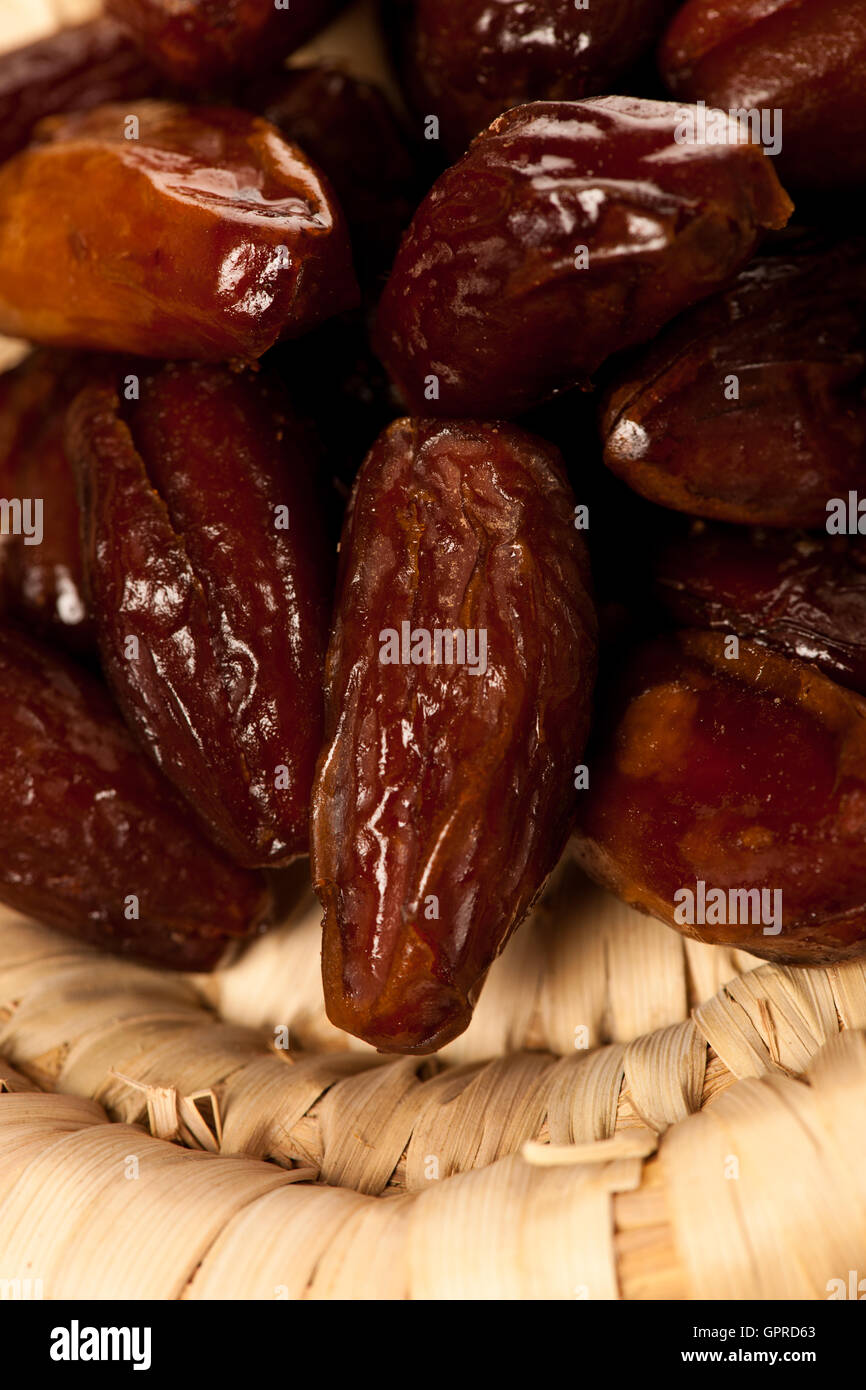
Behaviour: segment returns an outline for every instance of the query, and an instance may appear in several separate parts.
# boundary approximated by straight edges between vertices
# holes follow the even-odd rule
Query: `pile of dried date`
[[[35,346],[0,382],[0,899],[98,946],[175,969],[210,970],[272,918],[276,871],[307,852],[324,912],[323,979],[331,1020],[386,1051],[431,1052],[465,1029],[487,972],[565,848],[618,896],[695,937],[806,965],[866,952],[866,491],[866,242],[851,225],[851,199],[866,176],[866,0],[387,0],[380,15],[406,102],[398,115],[381,91],[332,66],[287,66],[285,60],[342,8],[338,0],[107,0],[107,17],[0,57],[0,331]]]

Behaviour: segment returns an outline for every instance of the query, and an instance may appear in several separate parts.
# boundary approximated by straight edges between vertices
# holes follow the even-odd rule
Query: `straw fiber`
[[[7,912],[0,914],[0,1132],[0,1279],[40,1278],[44,1297],[143,1298],[819,1298],[866,1263],[866,966],[854,963],[827,970],[784,969],[688,942],[587,885],[566,863],[496,968],[477,1017],[465,1036],[435,1058],[386,1058],[337,1032],[324,1018],[318,974],[318,916],[307,889],[288,920],[217,978],[186,978],[112,959]]]

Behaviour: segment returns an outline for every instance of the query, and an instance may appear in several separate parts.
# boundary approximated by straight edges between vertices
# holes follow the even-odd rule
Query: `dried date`
[[[676,0],[603,0],[578,9],[573,0],[461,0],[407,0],[405,17],[398,16],[403,75],[409,98],[421,117],[434,113],[440,121],[440,137],[454,159],[464,152],[471,139],[506,109],[530,101],[579,99],[620,89],[616,85],[651,48]]]
[[[0,629],[0,698],[4,712],[0,727],[0,794],[7,811],[0,819],[0,898],[15,909],[99,947],[166,968],[207,971],[224,960],[233,943],[261,927],[271,911],[265,877],[230,865],[196,829],[186,808],[135,745],[101,682],[69,659],[9,630]]]
[[[148,56],[172,78],[185,85],[200,87],[223,82],[234,76],[278,67],[284,58],[332,18],[347,0],[244,0],[107,0],[106,10],[127,28]]]
[[[604,722],[590,755],[590,789],[582,805],[575,847],[579,861],[597,879],[629,903],[700,941],[741,948],[770,959],[802,965],[824,964],[866,954],[866,701],[806,664],[741,640],[737,656],[722,633],[684,632],[639,649],[607,695]]]
[[[312,855],[314,882],[324,908],[323,973],[327,1008],[332,1022],[387,1051],[430,1052],[464,1030],[489,968],[553,867],[572,823],[576,803],[575,772],[586,736],[596,659],[596,626],[585,549],[574,524],[574,502],[555,449],[513,426],[400,420],[373,447],[356,482],[343,534],[336,614],[326,666],[326,734],[313,794]]]
[[[259,357],[280,338],[298,335],[329,316],[353,306],[358,300],[347,230],[330,188],[297,148],[287,145],[268,122],[231,108],[191,108],[163,102],[139,102],[132,114],[121,104],[44,122],[40,128],[43,140],[0,167],[0,331],[44,344],[204,360]]]
[[[139,399],[123,404],[114,389],[89,387],[71,408],[69,445],[82,485],[84,562],[105,671],[125,718],[159,767],[200,816],[209,833],[242,865],[281,865],[308,848],[309,795],[322,732],[322,679],[332,594],[334,544],[326,532],[315,479],[311,441],[272,382],[219,367],[177,363],[141,380]]]
[[[824,527],[828,501],[864,484],[866,473],[866,242],[857,238],[823,250],[758,258],[741,273],[732,288],[685,313],[615,374],[601,408],[605,463],[635,490],[653,502],[698,516],[747,524],[789,527]]]
[[[835,537],[697,523],[688,535],[664,546],[655,561],[655,591],[663,609],[680,626],[714,629],[759,641],[785,654],[814,662],[837,682],[866,695],[866,540],[862,537]]]
[[[38,122],[45,117],[66,112],[89,109],[108,102],[130,100],[158,93],[164,80],[140,54],[136,46],[116,23],[103,18],[61,30],[29,45],[0,54],[0,164],[27,145]]]
[[[687,101],[705,100],[711,108],[746,111],[749,121],[766,120],[780,127],[770,135],[782,138],[778,159],[780,177],[792,186],[813,189],[855,185],[866,176],[866,108],[862,96],[866,72],[866,3],[862,0],[724,0],[688,0],[676,14],[662,42],[659,58],[662,74],[671,92]]]
[[[671,317],[725,284],[753,254],[763,229],[784,225],[792,207],[758,146],[675,143],[681,117],[675,105],[615,97],[576,103],[535,103],[508,111],[474,142],[466,156],[440,178],[418,211],[404,239],[380,305],[375,345],[407,403],[419,414],[496,416],[517,414],[572,385],[585,384],[610,354],[651,338]]]

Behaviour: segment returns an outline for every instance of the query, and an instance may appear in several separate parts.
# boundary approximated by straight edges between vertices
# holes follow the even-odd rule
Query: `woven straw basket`
[[[812,971],[763,965],[748,955],[689,942],[591,887],[567,857],[491,975],[470,1030],[435,1058],[385,1058],[333,1028],[324,1017],[319,974],[319,913],[301,865],[289,918],[217,977],[184,977],[120,962],[0,909],[0,1281],[36,1281],[44,1298],[217,1299],[662,1299],[827,1298],[831,1283],[866,1265],[866,963]],[[93,10],[90,0],[1,0],[0,41],[11,45]],[[314,47],[374,76],[382,62],[361,4]]]

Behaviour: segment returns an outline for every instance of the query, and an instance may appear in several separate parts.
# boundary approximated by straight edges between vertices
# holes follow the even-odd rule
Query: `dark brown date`
[[[68,406],[87,380],[90,364],[80,356],[42,351],[32,354],[19,367],[0,376],[0,597],[5,611],[25,627],[82,655],[95,649],[95,633],[87,611],[80,554],[80,525],[74,473],[65,448],[65,425]]]
[[[284,58],[338,13],[347,0],[254,0],[107,0],[106,11],[124,24],[150,58],[178,82],[195,88],[221,82],[236,74],[250,73],[278,67]]]
[[[662,43],[658,60],[670,91],[688,101],[706,100],[710,107],[758,113],[780,111],[782,144],[778,159],[780,178],[800,189],[857,185],[866,175],[866,105],[862,100],[866,77],[866,0],[724,0],[689,0],[677,12]]]
[[[93,22],[64,29],[27,46],[0,54],[0,164],[27,145],[35,127],[42,118],[66,112],[89,109],[107,102],[138,98],[156,93],[164,80],[141,55],[136,46],[116,23],[103,18]]]
[[[238,862],[250,866],[283,864],[307,849],[310,790],[322,733],[322,680],[333,584],[333,543],[326,534],[313,475],[310,441],[272,384],[225,368],[182,364],[167,366],[140,383],[140,400],[122,407],[115,391],[94,386],[77,398],[70,415],[70,448],[82,481],[84,555],[90,598],[107,677],[128,723],[160,768],[198,813],[209,832]]]
[[[866,538],[757,530],[696,522],[688,536],[664,546],[655,563],[656,592],[663,608],[680,626],[715,629],[753,639],[789,655],[813,662],[839,683],[866,695]]]
[[[230,108],[191,108],[163,102],[139,102],[132,113],[122,104],[44,122],[39,130],[45,139],[0,167],[0,331],[50,345],[211,360],[258,357],[281,337],[295,336],[359,301],[346,227],[329,187],[296,147],[287,145],[268,122]],[[139,121],[138,138],[126,138],[130,119]]]
[[[8,630],[0,629],[0,794],[5,809],[0,821],[0,898],[15,909],[101,948],[167,968],[206,971],[221,963],[232,943],[256,930],[270,913],[270,900],[264,877],[230,865],[197,830],[184,806],[135,745],[100,681],[68,659]]]
[[[622,479],[650,501],[698,516],[750,524],[789,527],[824,527],[828,501],[866,483],[866,241],[847,241],[828,251],[760,258],[742,271],[732,288],[685,313],[615,375],[600,412],[605,462]]]
[[[606,723],[590,756],[590,789],[581,810],[576,845],[579,861],[597,879],[629,903],[699,940],[741,948],[769,959],[803,965],[830,963],[866,953],[866,702],[808,665],[741,641],[738,656],[729,660],[731,645],[722,633],[686,632],[638,650],[605,703]]]
[[[518,414],[571,385],[584,384],[612,353],[651,338],[671,317],[725,284],[751,256],[764,228],[783,226],[792,208],[761,149],[749,144],[714,146],[674,142],[682,119],[674,104],[608,97],[579,103],[536,103],[514,109],[498,119],[440,179],[418,210],[399,252],[380,305],[375,345],[407,403],[418,413],[490,416]]]
[[[408,95],[419,116],[438,115],[440,137],[454,159],[463,153],[471,139],[506,109],[526,102],[583,98],[620,89],[618,83],[652,46],[677,0],[597,0],[579,9],[572,0],[408,0],[402,28],[402,68]]]
[[[420,195],[414,165],[412,149],[387,98],[379,89],[328,64],[314,67],[296,68],[249,85],[241,104],[258,111],[281,131],[285,139],[301,147],[332,182],[351,231],[356,263],[364,282],[389,269],[403,232],[408,225]]]
[[[574,526],[574,502],[555,449],[523,431],[505,425],[399,420],[376,443],[358,477],[343,533],[336,613],[326,667],[326,735],[312,800],[313,879],[324,908],[323,976],[328,1014],[334,1023],[386,1051],[431,1052],[465,1030],[487,972],[557,860],[574,817],[575,771],[586,737],[596,661],[596,625],[583,543]]]

